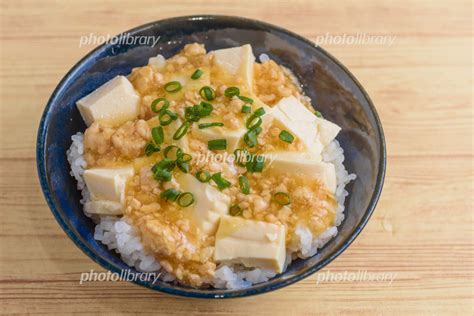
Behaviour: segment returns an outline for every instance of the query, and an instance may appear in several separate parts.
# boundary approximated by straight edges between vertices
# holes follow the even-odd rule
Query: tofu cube
[[[341,129],[339,126],[325,119],[316,117],[316,122],[318,126],[318,132],[319,138],[322,144],[325,146],[327,145],[334,140],[340,131]]]
[[[118,203],[122,205],[125,201],[125,188],[127,180],[134,175],[134,171],[133,166],[129,166],[122,168],[94,168],[85,170],[84,177],[87,187],[91,194],[92,201],[110,201]]]
[[[304,143],[308,151],[320,155],[324,147],[328,144],[336,137],[340,130],[340,127],[335,124],[323,119],[317,117],[298,100],[293,96],[282,99],[273,107],[269,114],[269,116],[284,128],[297,137]]]
[[[121,203],[112,201],[98,200],[100,201],[90,201],[85,203],[84,208],[85,212],[86,212],[90,214],[111,215],[119,215],[123,214],[123,207]]]
[[[240,263],[248,267],[252,267],[272,270],[281,273],[283,269],[286,257],[285,234],[285,226],[259,221],[249,220],[238,217],[227,216],[222,216],[216,236],[214,259],[219,262],[232,263]]]
[[[185,209],[191,208],[192,219],[199,229],[205,234],[214,234],[217,228],[221,216],[227,214],[231,202],[229,197],[211,185],[206,183],[202,183],[193,176],[189,174],[181,173],[176,177],[179,187],[182,192],[191,192],[194,196],[195,203]]]
[[[135,91],[133,86],[125,76],[117,76],[100,87],[88,95],[79,100],[76,104],[86,124],[89,126],[95,121],[99,121],[115,125],[119,125],[129,120],[135,119],[139,113],[139,103],[140,97]]]
[[[233,130],[225,129],[221,127],[211,127],[203,129],[199,129],[197,124],[193,124],[192,131],[193,135],[200,140],[206,143],[210,140],[219,139],[226,139],[227,143],[226,152],[232,153],[238,148],[241,142],[243,137],[247,130],[246,128],[242,128],[237,130]],[[198,123],[204,123],[214,121],[211,119],[203,119]]]
[[[228,78],[235,83],[237,78],[241,78],[248,92],[252,92],[253,76],[253,65],[255,61],[255,57],[253,54],[251,45],[247,44],[242,46],[212,51],[210,54],[214,56],[214,61],[216,65],[226,72]],[[233,82],[227,82],[230,84]]]
[[[335,193],[337,185],[335,168],[333,164],[322,162],[319,157],[309,153],[287,152],[276,152],[264,155],[268,164],[267,167],[269,172],[278,173],[289,173],[302,174],[320,179],[328,190],[333,194]]]

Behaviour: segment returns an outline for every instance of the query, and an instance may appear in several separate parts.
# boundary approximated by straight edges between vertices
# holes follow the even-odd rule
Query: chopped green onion
[[[181,83],[177,81],[173,81],[169,82],[164,85],[164,89],[166,92],[173,93],[178,92],[182,87]]]
[[[175,166],[175,162],[170,159],[166,158],[161,161],[153,166],[151,169],[154,175],[154,179],[158,181],[170,181],[172,176],[171,172]]]
[[[176,130],[176,131],[173,136],[174,141],[175,140],[178,140],[182,138],[187,132],[191,124],[190,122],[186,121]]]
[[[231,183],[222,177],[221,172],[220,172],[212,175],[211,178],[216,184],[219,190],[222,190],[226,188],[231,186]]]
[[[152,102],[151,107],[152,111],[156,113],[159,113],[161,110],[166,109],[169,107],[170,103],[166,98],[157,98]],[[157,106],[161,103],[163,103],[163,104],[158,110]]]
[[[263,122],[262,118],[257,116],[256,118],[253,114],[247,121],[246,123],[246,127],[250,130],[254,129],[260,126]]]
[[[253,104],[253,99],[243,96],[238,96],[239,99],[246,103]]]
[[[170,171],[174,168],[175,164],[174,160],[172,160],[168,158],[164,158],[164,159],[157,163],[152,167],[152,171],[155,173],[159,171],[160,170],[166,169],[166,170]]]
[[[261,116],[265,114],[265,111],[263,107],[261,107],[254,111],[253,115],[257,116]]]
[[[241,113],[250,113],[251,111],[251,107],[246,105],[243,105],[241,111]]]
[[[284,130],[280,132],[279,136],[280,140],[291,144],[294,140],[294,136],[292,134],[285,130]]]
[[[226,89],[224,93],[225,95],[225,96],[229,97],[238,96],[240,93],[240,91],[238,87],[230,87]]]
[[[243,175],[242,174],[239,178],[239,185],[242,192],[242,193],[247,194],[251,193],[250,192],[250,186],[247,178]]]
[[[205,86],[200,89],[199,93],[202,98],[208,101],[214,100],[215,98],[215,92],[212,88],[208,86]]]
[[[255,128],[251,131],[254,131],[256,135],[259,135],[262,131],[263,129],[259,126]]]
[[[171,180],[172,176],[171,172],[169,170],[163,169],[161,169],[154,173],[154,179],[158,181],[164,181],[166,182]]]
[[[176,164],[179,169],[184,173],[188,173],[189,171],[189,165],[188,163],[183,161],[179,161],[179,158]]]
[[[165,148],[163,152],[164,157],[173,161],[177,160],[183,153],[181,149],[181,148],[177,147],[179,146],[174,145],[170,145]],[[174,158],[168,157],[168,153],[169,154],[171,150],[172,150],[175,149],[174,153],[175,157]]]
[[[278,204],[283,205],[287,205],[291,203],[291,199],[289,195],[287,193],[283,192],[278,192],[273,195],[273,201],[274,201]]]
[[[211,150],[225,150],[227,146],[227,140],[225,139],[216,139],[214,140],[209,140],[208,143],[208,148]]]
[[[200,102],[200,104],[196,106],[197,108],[197,112],[199,116],[200,117],[202,118],[206,116],[210,115],[213,110],[213,108],[212,104],[205,102]]]
[[[178,118],[178,116],[174,113],[170,111],[167,109],[160,111],[159,118],[160,125],[165,126],[169,125],[172,122]]]
[[[244,167],[246,166],[247,160],[249,156],[250,155],[248,151],[244,149],[237,149],[234,151],[235,161],[239,166]]]
[[[192,160],[192,156],[190,154],[186,153],[182,153],[178,158],[177,160],[180,162],[188,162]]]
[[[322,118],[323,118],[323,115],[320,113],[322,112],[316,111],[314,113],[317,117]]]
[[[194,197],[192,193],[188,192],[183,192],[185,193],[180,194],[178,198],[178,205],[182,207],[187,207],[194,203]]]
[[[265,157],[261,155],[253,155],[249,161],[248,161],[246,166],[248,172],[262,172],[264,167],[265,161]]]
[[[199,120],[200,119],[198,107],[195,105],[192,107],[185,107],[185,113],[184,115],[186,120],[188,121],[195,122]]]
[[[201,129],[203,129],[216,126],[224,126],[224,123],[220,122],[214,122],[210,123],[204,123],[198,124],[198,128]]]
[[[167,201],[176,201],[179,195],[180,197],[180,192],[177,190],[173,188],[171,188],[161,192],[160,197],[161,198]]]
[[[238,216],[242,215],[242,208],[241,210],[240,206],[236,205],[232,205],[229,209],[229,214],[232,216]]]
[[[206,171],[198,171],[195,176],[201,182],[205,183],[210,181],[211,177],[210,173]]]
[[[257,136],[256,129],[254,129],[249,131],[244,134],[244,142],[251,148],[255,147],[258,144],[257,140]]]
[[[255,158],[255,160],[253,168],[253,172],[262,172],[264,167],[265,161],[265,157],[260,155],[257,155]],[[259,158],[261,157],[262,159]]]
[[[196,69],[191,76],[191,79],[196,80],[200,78],[204,73],[201,69]]]
[[[160,151],[160,147],[154,144],[156,143],[152,142],[148,142],[145,147],[145,152],[146,156],[149,156],[156,152],[158,152]]]
[[[160,126],[152,128],[151,132],[153,140],[157,145],[162,144],[164,140],[164,134],[162,126]]]

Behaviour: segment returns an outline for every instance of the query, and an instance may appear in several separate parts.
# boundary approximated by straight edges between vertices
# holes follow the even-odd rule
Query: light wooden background
[[[303,314],[473,314],[473,247],[472,56],[472,9],[470,1],[411,1],[382,3],[376,0],[338,2],[334,1],[117,1],[1,1],[0,68],[1,95],[0,104],[0,288],[1,312],[10,314],[68,314],[72,313],[113,314],[135,313],[248,315],[255,314],[278,315]],[[114,35],[140,24],[167,17],[200,13],[240,15],[276,24],[314,40],[327,32],[332,35],[364,33],[397,37],[393,45],[323,45],[352,71],[372,97],[383,123],[388,146],[388,167],[384,190],[376,211],[364,231],[349,249],[321,272],[396,272],[396,279],[392,284],[368,282],[338,282],[317,284],[315,275],[289,287],[262,296],[224,301],[193,300],[167,296],[127,283],[91,283],[79,285],[79,273],[101,269],[72,244],[60,228],[47,207],[40,190],[35,167],[35,143],[38,121],[49,96],[57,83],[73,64],[94,46],[78,47],[80,37],[89,33]]]

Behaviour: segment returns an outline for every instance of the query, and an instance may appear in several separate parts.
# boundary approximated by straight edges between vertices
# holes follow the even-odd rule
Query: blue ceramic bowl
[[[139,281],[135,283],[161,292],[189,297],[212,298],[242,297],[268,292],[296,282],[321,269],[343,252],[360,233],[373,212],[381,192],[385,172],[386,156],[382,127],[373,104],[360,84],[348,70],[333,57],[310,41],[286,30],[261,22],[237,17],[219,16],[191,16],[167,19],[141,26],[126,32],[131,36],[161,36],[158,44],[153,47],[138,44],[124,45],[111,43],[100,46],[82,59],[68,72],[58,85],[45,108],[39,127],[37,142],[37,167],[42,188],[48,204],[61,227],[80,249],[104,268],[119,273],[123,269],[130,269],[119,257],[93,238],[94,224],[83,214],[76,182],[69,174],[70,168],[66,158],[66,151],[71,143],[71,135],[86,129],[85,125],[75,105],[76,101],[117,75],[128,75],[133,67],[145,65],[150,57],[161,54],[168,58],[178,52],[186,43],[202,42],[208,50],[251,44],[256,57],[265,52],[274,60],[292,70],[303,85],[305,92],[325,117],[341,126],[342,130],[337,138],[345,152],[345,165],[349,172],[357,174],[358,178],[346,188],[350,194],[346,201],[345,219],[339,228],[339,234],[322,249],[319,254],[309,259],[294,261],[286,272],[268,281],[243,290],[194,289],[163,282],[151,283]]]

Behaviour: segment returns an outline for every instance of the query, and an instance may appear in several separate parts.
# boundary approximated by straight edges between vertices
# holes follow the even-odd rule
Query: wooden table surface
[[[8,314],[119,314],[144,312],[160,314],[262,314],[273,315],[306,314],[473,314],[473,253],[472,50],[472,9],[470,1],[406,1],[397,3],[372,0],[339,2],[329,1],[118,1],[1,1],[0,74],[1,89],[0,134],[0,258],[0,312]],[[342,280],[317,284],[317,274],[284,289],[264,295],[242,299],[211,301],[172,297],[123,282],[95,282],[79,285],[79,277],[82,272],[103,270],[73,245],[53,218],[41,193],[35,167],[35,138],[40,115],[55,85],[75,62],[95,46],[79,46],[80,36],[116,34],[141,24],[167,17],[200,13],[238,15],[258,19],[279,25],[315,41],[321,35],[337,36],[363,34],[397,37],[392,44],[321,43],[324,47],[349,68],[365,87],[375,104],[382,121],[388,146],[388,168],[382,197],[368,225],[352,246],[321,272],[333,275],[358,272],[395,274],[394,282],[354,281]]]

